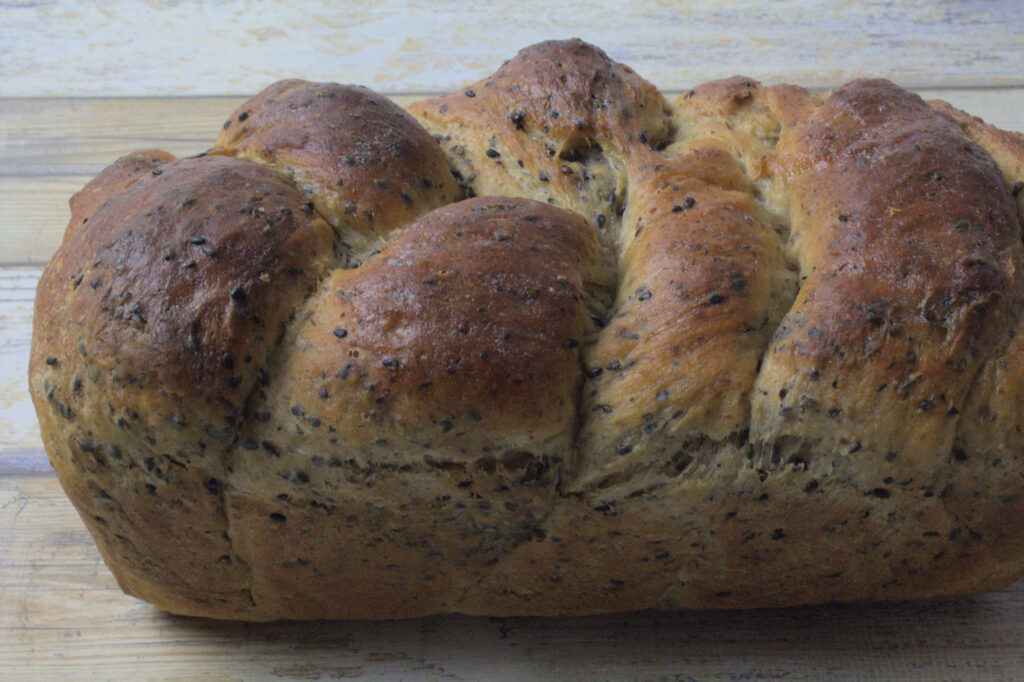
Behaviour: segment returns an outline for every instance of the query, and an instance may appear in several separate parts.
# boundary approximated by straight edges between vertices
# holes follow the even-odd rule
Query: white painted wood
[[[1022,85],[1024,18],[1018,0],[936,0],[840,2],[825,0],[724,2],[705,0],[681,3],[652,0],[601,4],[588,0],[494,2],[470,1],[332,3],[258,0],[132,2],[59,0],[2,0],[0,8],[0,96],[99,95],[143,96],[251,94],[273,80],[289,76],[360,83],[388,93],[449,91],[490,72],[520,48],[540,40],[577,36],[596,44],[661,87],[680,90],[709,79],[741,73],[764,80],[831,86],[861,75],[885,76],[912,87],[966,85]]]

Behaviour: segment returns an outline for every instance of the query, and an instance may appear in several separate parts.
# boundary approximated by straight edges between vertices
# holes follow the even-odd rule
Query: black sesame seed
[[[394,369],[399,367],[399,361],[395,358],[391,357],[387,357],[382,360],[382,365],[389,369]]]
[[[283,523],[287,520],[285,515],[277,512],[269,514],[269,518],[273,521],[279,523]]]
[[[602,214],[598,214],[596,218],[597,226],[600,228],[604,226],[606,221],[606,217]]]
[[[686,209],[692,208],[696,203],[695,199],[691,197],[687,197],[683,203],[683,208]]]
[[[890,497],[890,492],[885,488],[878,488],[871,490],[868,494],[873,497],[880,499],[886,499]]]
[[[241,287],[236,287],[231,290],[230,294],[230,298],[237,303],[241,304],[247,302],[247,294],[245,290]]]
[[[509,115],[510,121],[514,124],[516,128],[522,130],[526,115],[522,109],[517,108]]]
[[[621,456],[629,454],[633,450],[633,446],[628,444],[620,444],[617,449],[617,454]]]
[[[497,158],[502,155],[496,150],[492,148],[488,148],[485,153],[487,157],[492,158]]]
[[[472,90],[466,90],[465,92],[465,96],[472,98],[476,96],[476,93]]]
[[[708,305],[716,305],[722,303],[726,298],[724,295],[715,293],[708,298]]]
[[[157,176],[161,175],[163,173],[163,169],[157,168],[151,171],[152,175]]]
[[[597,377],[602,374],[603,370],[601,367],[596,367],[589,370],[588,369],[587,376],[589,379],[593,379]]]
[[[45,364],[49,366],[53,366],[57,364],[58,363],[58,359],[54,356],[48,356],[45,360]]]
[[[242,112],[237,117],[239,122],[244,122],[249,116],[248,112]]]
[[[549,177],[547,173],[539,173],[538,178],[541,182],[545,182],[549,181]]]
[[[345,338],[348,334],[347,330],[343,328],[334,329],[333,333],[338,339]]]
[[[839,214],[838,219],[841,222],[847,222],[849,217],[845,214]]]
[[[206,243],[206,239],[201,236],[196,236],[189,239],[189,243],[196,245],[202,245]]]
[[[652,295],[652,293],[648,290],[645,291],[639,295],[638,300],[642,301],[646,301],[650,299]]]

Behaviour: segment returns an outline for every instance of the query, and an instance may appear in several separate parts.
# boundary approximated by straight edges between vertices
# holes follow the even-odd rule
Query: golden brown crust
[[[438,210],[410,226],[359,269],[335,271],[310,300],[282,345],[287,359],[254,403],[256,419],[231,459],[238,483],[231,495],[232,527],[245,530],[239,540],[254,572],[257,598],[288,612],[287,599],[318,617],[351,618],[386,612],[396,617],[422,615],[446,609],[509,548],[528,538],[558,498],[555,487],[570,451],[581,375],[579,354],[586,323],[586,273],[599,250],[583,220],[567,212],[524,199],[474,198]],[[345,600],[324,603],[321,590],[344,592]],[[373,548],[372,553],[346,552],[353,543]],[[412,592],[404,588],[411,579],[423,587]],[[307,583],[318,575],[316,590]]]
[[[666,144],[671,131],[667,105],[657,90],[627,67],[610,59],[602,50],[576,39],[544,42],[525,48],[492,76],[451,95],[414,104],[408,109],[436,137],[461,181],[475,194],[524,196],[564,207],[588,218],[606,245],[614,243],[613,227],[623,212],[626,190],[624,160],[631,147]]]
[[[70,202],[71,216],[70,225],[77,226],[87,221],[105,201],[122,191],[141,177],[168,162],[174,160],[174,156],[161,150],[140,150],[120,158],[102,171],[81,190],[71,197]],[[65,237],[73,233],[70,229],[65,232]]]
[[[61,481],[127,589],[182,610],[205,614],[241,614],[250,607],[244,566],[232,549],[220,492],[227,482],[222,453],[233,442],[248,394],[266,369],[267,356],[289,316],[331,256],[331,228],[302,211],[305,199],[274,173],[257,165],[224,157],[204,157],[160,164],[104,202],[85,223],[73,221],[58,253],[39,282],[30,373],[31,385],[48,452]]]
[[[737,77],[700,85],[668,104],[650,84],[594,47],[576,40],[533,45],[477,85],[409,108],[432,135],[382,97],[360,88],[291,80],[273,85],[232,115],[211,157],[175,161],[163,152],[141,151],[117,161],[72,199],[73,217],[63,244],[39,283],[30,379],[46,446],[58,475],[125,590],[178,613],[240,619],[405,617],[448,611],[498,615],[577,614],[647,608],[735,608],[863,599],[904,599],[998,588],[1024,573],[1024,414],[1021,215],[1024,208],[1024,138],[881,81],[856,81],[828,94]],[[468,193],[485,197],[460,202],[448,164]]]
[[[410,115],[385,97],[360,86],[315,83],[294,79],[277,82],[243,104],[225,123],[212,153],[233,155],[265,164],[288,177],[355,251],[359,261],[396,227],[403,226],[431,209],[458,199],[458,188],[437,145]]]
[[[855,452],[856,478],[869,489],[881,486],[884,477],[925,477],[950,450],[959,414],[980,366],[991,353],[1002,348],[1015,324],[1020,303],[1020,230],[1010,194],[992,160],[946,117],[936,113],[918,98],[885,81],[856,81],[838,90],[802,125],[784,132],[774,161],[789,191],[793,245],[806,278],[765,359],[755,406],[755,437],[767,442],[794,434]]]

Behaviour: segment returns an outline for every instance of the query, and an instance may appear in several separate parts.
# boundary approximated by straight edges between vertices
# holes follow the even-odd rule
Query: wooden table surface
[[[329,9],[302,2],[41,2],[0,0],[0,679],[336,679],[340,678],[569,679],[1020,679],[1024,678],[1024,581],[1000,593],[931,602],[850,605],[742,612],[640,613],[577,619],[490,619],[453,616],[384,623],[222,623],[169,616],[120,592],[48,466],[26,387],[34,287],[68,220],[67,198],[105,165],[131,149],[159,147],[181,156],[209,147],[222,121],[243,99],[276,79],[290,76],[366,84],[403,102],[460,86],[490,72],[519,48],[541,39],[579,36],[600,46],[671,94],[708,79],[740,73],[769,82],[786,81],[827,88],[864,74],[888,77],[931,98],[941,98],[1002,127],[1024,131],[1024,13],[1019,2],[768,2],[616,2],[602,8],[592,2],[519,0],[496,9],[486,2],[433,3],[425,10],[394,1]]]

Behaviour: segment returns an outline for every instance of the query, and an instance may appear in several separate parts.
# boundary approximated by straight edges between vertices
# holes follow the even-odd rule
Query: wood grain
[[[0,477],[0,679],[178,678],[183,679],[298,679],[381,678],[478,680],[701,679],[908,679],[1016,679],[1024,663],[1024,581],[999,594],[925,602],[846,605],[742,612],[638,613],[572,619],[439,617],[376,623],[222,623],[169,616],[120,592],[53,476]]]
[[[51,1],[0,2],[0,71],[0,96],[105,95],[141,96],[247,94],[278,78],[299,74],[310,79],[362,83],[380,91],[407,93],[452,90],[491,71],[516,50],[539,40],[577,36],[594,43],[664,88],[680,90],[696,82],[740,73],[771,81],[788,80],[816,86],[832,85],[862,75],[883,75],[916,87],[940,85],[1024,85],[1018,59],[1024,16],[1014,0],[832,2],[824,0],[677,3],[655,0],[601,4],[587,0],[492,2],[477,0],[419,5],[396,0],[361,3],[312,4],[298,0],[139,3]]]

